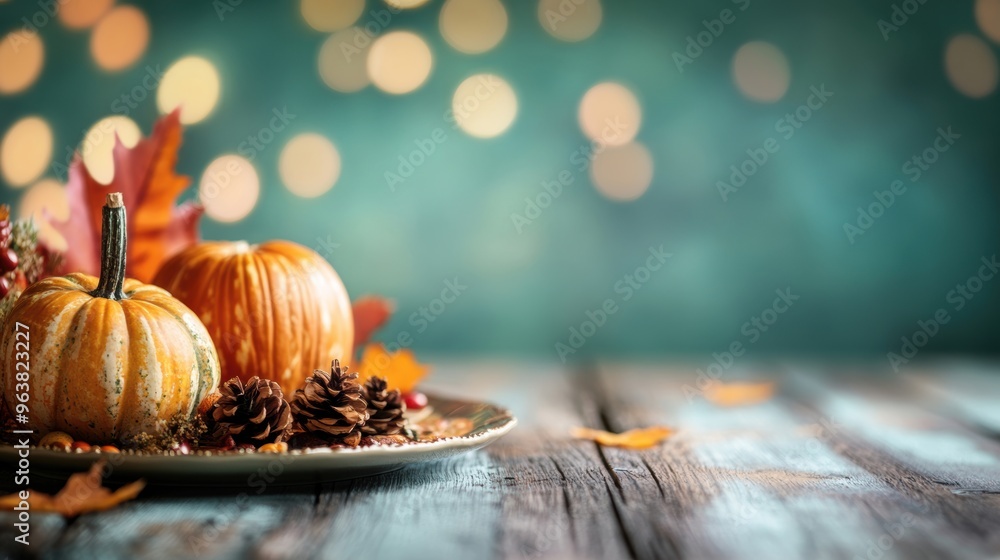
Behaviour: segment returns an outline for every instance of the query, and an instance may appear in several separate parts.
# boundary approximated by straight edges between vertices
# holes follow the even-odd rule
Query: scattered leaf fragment
[[[79,153],[75,155],[69,169],[66,190],[70,212],[68,220],[63,222],[48,219],[69,243],[69,249],[65,252],[61,270],[65,272],[81,272],[96,276],[100,270],[101,227],[102,211],[106,194],[113,191],[122,192],[128,215],[128,234],[127,276],[149,283],[166,258],[199,241],[198,221],[203,211],[202,206],[189,202],[175,207],[176,199],[188,186],[190,178],[174,173],[182,132],[178,110],[157,121],[151,135],[128,149],[117,139],[113,149],[114,177],[110,185],[103,185],[94,179],[84,165]]]
[[[704,397],[717,406],[731,407],[758,404],[768,400],[773,397],[775,390],[775,383],[770,381],[760,382],[730,382],[712,381],[704,390]]]
[[[377,296],[364,296],[353,302],[353,315],[355,330],[355,348],[359,348],[368,343],[374,333],[378,331],[391,317],[395,310],[395,304],[390,300]]]
[[[98,461],[93,464],[88,472],[74,474],[69,477],[64,487],[54,496],[36,491],[30,491],[29,503],[32,512],[44,512],[59,513],[66,517],[74,517],[86,513],[106,510],[126,501],[134,499],[145,486],[145,480],[139,480],[124,486],[113,492],[102,485],[102,471],[105,461]],[[16,493],[0,497],[0,508],[10,510],[21,501],[19,495]]]
[[[603,446],[610,446],[631,449],[646,449],[654,446],[675,433],[673,429],[662,426],[654,426],[646,428],[634,429],[618,434],[605,431],[581,427],[572,428],[571,434],[574,438],[592,440]]]
[[[402,349],[390,354],[382,344],[369,344],[364,349],[358,370],[360,374],[360,382],[364,383],[370,377],[376,376],[385,377],[389,389],[397,389],[404,394],[413,390],[416,386],[428,373],[429,367],[417,361],[412,351],[408,349]]]

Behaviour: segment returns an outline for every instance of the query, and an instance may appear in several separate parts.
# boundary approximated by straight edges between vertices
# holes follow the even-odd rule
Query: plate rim
[[[446,437],[431,441],[422,441],[351,448],[320,448],[312,450],[292,450],[282,453],[214,453],[210,451],[192,453],[187,455],[147,454],[124,452],[120,454],[80,453],[60,451],[31,446],[29,459],[33,471],[37,468],[43,476],[66,475],[84,470],[97,461],[104,460],[111,462],[113,471],[123,467],[131,475],[135,474],[152,482],[161,479],[164,470],[176,468],[178,472],[195,472],[208,468],[216,476],[243,474],[261,465],[276,460],[298,464],[300,469],[331,474],[338,470],[360,470],[430,461],[481,448],[504,436],[516,427],[518,420],[508,408],[485,401],[454,398],[430,392],[425,392],[435,408],[446,405],[453,407],[453,411],[467,406],[484,407],[491,412],[490,417],[466,435]],[[3,441],[0,445],[0,464],[16,463],[19,459],[18,448]],[[117,478],[114,474],[126,474],[112,472],[110,478]]]

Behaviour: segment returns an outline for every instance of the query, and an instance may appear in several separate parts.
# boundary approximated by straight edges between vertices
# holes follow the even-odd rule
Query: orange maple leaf
[[[673,429],[662,426],[654,426],[648,428],[634,429],[618,434],[606,431],[582,427],[572,428],[571,435],[575,438],[594,441],[603,446],[610,446],[631,449],[646,449],[654,446],[675,433]]]
[[[353,313],[355,336],[354,347],[359,348],[368,342],[373,334],[381,328],[391,317],[395,310],[395,306],[392,301],[382,297],[368,295],[355,300],[353,304]]]
[[[417,361],[412,351],[408,349],[402,349],[394,353],[389,353],[382,344],[371,344],[366,346],[363,352],[360,365],[357,369],[360,373],[360,382],[364,383],[368,378],[376,376],[385,378],[389,389],[397,389],[404,394],[411,392],[416,386],[429,372],[429,367]]]
[[[69,477],[64,487],[54,496],[31,490],[28,502],[32,512],[47,512],[58,513],[68,517],[74,517],[85,513],[109,509],[121,503],[135,498],[146,485],[142,479],[124,486],[113,492],[103,486],[101,472],[104,466],[104,461],[98,461],[93,464],[88,472],[74,474]],[[18,493],[0,497],[0,508],[9,511],[21,502]]]
[[[102,208],[108,192],[122,192],[128,215],[128,236],[127,275],[143,282],[150,282],[163,261],[199,240],[198,221],[203,211],[202,206],[189,202],[175,207],[176,199],[188,186],[191,178],[174,173],[182,132],[178,109],[158,121],[151,135],[130,148],[125,147],[117,136],[113,150],[114,178],[110,185],[103,185],[92,178],[77,152],[70,167],[66,190],[71,214],[66,222],[50,221],[68,242],[61,271],[99,275]]]
[[[716,405],[728,407],[757,404],[769,400],[775,392],[775,383],[770,381],[758,382],[724,382],[713,380],[705,387],[703,393],[707,400]]]

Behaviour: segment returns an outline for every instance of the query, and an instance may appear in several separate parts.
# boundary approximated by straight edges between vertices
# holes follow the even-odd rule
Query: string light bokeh
[[[539,352],[626,271],[647,245],[671,244],[678,254],[676,270],[647,291],[647,305],[597,341],[592,351],[711,351],[776,279],[813,288],[819,311],[849,308],[864,320],[804,318],[805,328],[776,335],[766,343],[779,350],[871,350],[873,339],[890,339],[909,320],[913,299],[931,301],[949,266],[961,263],[934,231],[947,230],[947,246],[984,252],[995,229],[995,159],[977,139],[991,137],[996,117],[1000,0],[976,0],[947,8],[925,4],[891,29],[892,8],[853,2],[808,16],[791,2],[768,6],[733,1],[726,18],[717,9],[644,0],[618,3],[598,0],[309,0],[263,6],[240,2],[151,4],[110,0],[73,0],[47,15],[31,3],[0,3],[0,175],[4,202],[43,223],[42,236],[57,246],[66,244],[45,220],[66,218],[66,174],[75,152],[98,183],[113,183],[115,143],[132,148],[160,116],[179,108],[186,131],[177,170],[193,179],[185,197],[205,205],[204,231],[206,238],[289,238],[312,247],[334,263],[350,287],[395,294],[406,305],[417,305],[447,273],[478,280],[481,294],[420,341],[432,348]],[[934,168],[885,221],[884,235],[860,246],[845,242],[841,225],[898,174],[903,163],[949,124],[963,132],[962,148]],[[939,341],[946,348],[982,348],[989,343],[971,326]],[[772,136],[778,147],[746,174],[739,169]],[[465,332],[459,324],[496,317],[496,335]],[[935,257],[909,268],[904,288],[893,268],[930,251]],[[821,86],[834,91],[828,106],[813,108],[808,97]],[[704,319],[704,327],[657,322],[666,314]],[[743,175],[745,184],[720,199],[718,184]],[[511,309],[532,309],[540,319],[525,327]],[[992,319],[972,317],[969,325],[995,326]],[[814,334],[822,326],[835,332],[828,341]],[[874,304],[869,295],[899,288]]]

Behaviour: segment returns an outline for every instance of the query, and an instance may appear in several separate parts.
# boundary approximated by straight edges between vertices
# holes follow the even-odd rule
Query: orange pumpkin
[[[120,193],[112,193],[103,211],[102,259],[100,279],[80,273],[44,279],[33,284],[21,295],[4,321],[0,335],[0,374],[6,407],[16,413],[20,403],[27,409],[30,427],[43,434],[57,429],[89,443],[108,443],[157,429],[157,422],[180,414],[192,416],[202,398],[217,387],[221,373],[218,358],[209,334],[193,312],[162,289],[125,278],[126,240],[126,216]],[[26,403],[17,397],[26,393]]]
[[[328,366],[331,359],[350,356],[353,348],[354,327],[351,304],[343,283],[330,264],[314,251],[292,242],[273,241],[254,246],[241,242],[207,242],[188,248],[167,261],[154,278],[154,283],[166,289],[197,313],[215,341],[225,378],[237,376],[246,381],[256,375],[278,382],[286,394],[292,394],[314,370]]]

